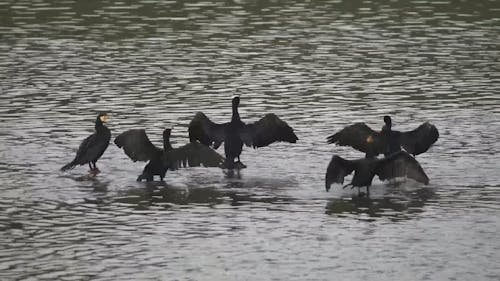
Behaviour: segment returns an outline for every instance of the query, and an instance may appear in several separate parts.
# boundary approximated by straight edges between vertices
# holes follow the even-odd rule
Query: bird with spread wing
[[[418,182],[424,183],[426,186],[429,182],[429,179],[420,165],[411,155],[404,151],[400,151],[388,156],[380,159],[374,158],[365,158],[353,160],[348,160],[336,155],[333,156],[328,166],[325,179],[325,183],[326,191],[329,191],[330,187],[333,183],[343,184],[345,177],[354,171],[354,175],[350,184],[344,186],[344,188],[348,186],[357,187],[366,187],[369,195],[369,187],[371,186],[374,176],[377,174],[380,180],[387,180],[402,177],[410,178]]]
[[[123,148],[126,155],[133,161],[149,161],[142,173],[137,179],[137,181],[152,181],[155,175],[159,175],[162,182],[168,169],[169,170],[175,170],[182,167],[193,167],[197,166],[214,167],[221,167],[224,162],[224,158],[212,149],[206,146],[196,142],[191,142],[178,148],[173,148],[170,143],[170,139],[171,129],[165,129],[163,132],[163,149],[155,146],[149,139],[144,129],[132,129],[122,133],[115,138],[114,142],[119,148]]]
[[[435,126],[427,122],[423,123],[417,128],[411,131],[401,132],[392,130],[392,121],[390,116],[384,116],[384,120],[385,124],[380,132],[373,130],[364,123],[356,123],[347,127],[332,135],[328,136],[327,142],[336,144],[342,146],[350,146],[362,152],[366,152],[366,157],[374,157],[380,154],[387,156],[404,148],[409,153],[413,155],[417,155],[425,152],[429,149],[431,145],[435,143],[439,137],[439,132]]]
[[[189,135],[191,142],[198,141],[204,145],[211,146],[216,150],[223,142],[225,152],[226,162],[224,166],[229,169],[245,167],[241,162],[240,155],[242,152],[243,144],[255,148],[267,146],[275,142],[283,141],[295,144],[298,139],[291,127],[285,122],[272,113],[267,114],[262,118],[256,122],[251,124],[246,124],[241,120],[238,111],[240,100],[239,96],[232,99],[232,117],[230,122],[221,124],[214,123],[202,112],[197,113],[189,125]],[[234,162],[237,157],[238,161]]]

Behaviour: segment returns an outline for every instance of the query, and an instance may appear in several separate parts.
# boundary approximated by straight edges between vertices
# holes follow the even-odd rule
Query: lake
[[[500,28],[500,6],[493,0],[328,1],[115,1],[0,1],[0,251],[0,280],[496,280],[500,279]],[[241,96],[240,115],[245,122],[253,122],[272,112],[292,126],[300,140],[296,144],[276,143],[261,149],[244,148],[241,159],[248,167],[233,177],[216,168],[189,168],[167,173],[165,182],[135,182],[146,163],[132,161],[112,143],[97,164],[102,172],[95,177],[88,176],[88,165],[63,173],[58,169],[72,159],[81,141],[93,131],[97,112],[108,111],[112,139],[127,129],[144,128],[152,141],[160,147],[163,129],[171,126],[173,147],[188,143],[187,125],[197,111],[202,111],[215,122],[228,122],[231,115],[231,96]],[[350,159],[364,157],[360,151],[326,144],[327,136],[354,122],[365,122],[374,129],[382,128],[384,115],[392,115],[395,130],[411,130],[427,120],[439,128],[440,138],[427,152],[416,157],[431,180],[427,186],[412,181],[388,183],[375,180],[369,198],[357,196],[357,190],[334,186],[326,193],[323,180],[328,162],[334,154]]]

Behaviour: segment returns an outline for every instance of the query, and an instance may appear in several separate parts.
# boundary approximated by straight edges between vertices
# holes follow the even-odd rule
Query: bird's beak
[[[108,116],[106,115],[102,115],[101,117],[100,115],[100,119],[103,123],[104,122],[108,120]]]
[[[371,135],[367,137],[366,141],[367,143],[371,143],[375,140],[374,139]]]

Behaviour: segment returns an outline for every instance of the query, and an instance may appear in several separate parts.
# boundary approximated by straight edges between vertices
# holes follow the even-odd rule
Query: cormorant
[[[296,143],[298,139],[293,130],[288,124],[280,119],[274,113],[267,114],[258,121],[252,124],[246,124],[241,121],[238,111],[240,98],[235,96],[232,100],[232,117],[230,122],[222,124],[213,123],[202,111],[197,113],[189,125],[189,135],[191,142],[198,140],[203,144],[209,146],[213,146],[216,150],[224,141],[224,148],[226,160],[225,167],[231,169],[245,167],[240,160],[240,155],[244,144],[254,148],[267,146],[278,141],[284,141],[292,143]],[[235,158],[237,158],[238,162],[234,162]]]
[[[329,191],[331,184],[336,183],[343,184],[345,176],[350,175],[354,170],[354,175],[351,183],[345,186],[360,187],[367,186],[367,192],[369,195],[369,188],[375,175],[377,175],[382,180],[391,179],[399,177],[405,177],[413,179],[426,185],[429,183],[429,179],[416,159],[404,151],[399,151],[381,159],[373,158],[363,158],[355,160],[348,160],[336,155],[333,156],[328,166],[325,179],[325,183],[326,191]]]
[[[414,130],[405,132],[395,131],[392,130],[392,122],[390,116],[384,116],[384,120],[385,124],[380,132],[374,131],[364,123],[356,123],[347,127],[336,133],[327,137],[327,142],[343,146],[350,146],[358,150],[366,153],[366,157],[373,157],[379,154],[390,155],[404,148],[409,154],[416,155],[426,152],[432,144],[436,142],[439,137],[439,132],[435,126],[427,122],[424,123]]]
[[[171,129],[165,129],[163,132],[163,149],[156,147],[149,139],[144,129],[132,129],[122,133],[115,138],[114,142],[119,148],[123,148],[126,155],[133,161],[149,161],[145,167],[141,175],[138,176],[137,181],[152,181],[155,175],[159,175],[162,182],[168,169],[173,170],[182,167],[192,167],[202,165],[206,167],[221,167],[224,162],[224,158],[210,148],[197,142],[192,142],[177,148],[173,148],[170,143],[170,139]]]
[[[100,113],[97,117],[95,123],[95,132],[91,135],[82,141],[80,145],[74,160],[67,164],[62,167],[60,171],[65,171],[73,168],[78,165],[83,165],[88,163],[91,172],[98,173],[99,169],[97,168],[96,163],[103,154],[108,147],[111,136],[110,130],[103,124],[108,118],[107,113]]]

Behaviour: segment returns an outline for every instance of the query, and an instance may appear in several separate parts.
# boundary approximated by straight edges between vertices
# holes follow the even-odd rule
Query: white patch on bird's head
[[[108,120],[108,116],[107,113],[102,113],[99,115],[99,119],[103,122],[107,121]]]

